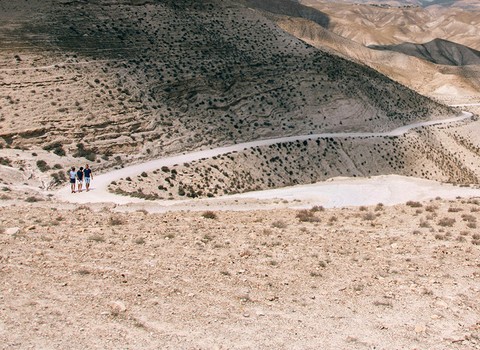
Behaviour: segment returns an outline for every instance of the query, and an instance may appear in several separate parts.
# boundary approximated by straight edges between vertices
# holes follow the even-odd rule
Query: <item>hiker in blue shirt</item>
[[[91,178],[92,180],[93,178],[92,170],[90,169],[88,164],[86,164],[83,172],[85,181],[86,189],[87,193],[89,190]]]

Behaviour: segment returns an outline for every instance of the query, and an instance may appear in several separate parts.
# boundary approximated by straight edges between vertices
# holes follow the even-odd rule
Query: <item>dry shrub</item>
[[[272,222],[272,227],[276,228],[283,229],[287,227],[287,225],[284,221],[280,220],[279,220]]]
[[[325,208],[322,206],[313,206],[310,210],[313,212],[321,212],[325,211]]]
[[[419,226],[422,228],[429,228],[431,227],[429,223],[427,221],[423,220],[421,220]]]
[[[414,208],[418,208],[423,206],[420,202],[414,201],[408,201],[407,200],[406,205],[411,207]]]
[[[25,201],[29,203],[33,203],[41,201],[43,201],[43,199],[33,196],[30,196],[26,198]]]
[[[122,219],[120,217],[112,216],[109,219],[109,224],[112,226],[122,225],[124,223]]]
[[[462,217],[463,221],[469,222],[473,222],[473,223],[477,221],[476,217],[470,214],[463,214]]]
[[[300,210],[296,215],[300,222],[319,222],[320,220],[320,218],[316,217],[314,214],[315,211],[311,210]]]
[[[378,203],[375,208],[374,210],[376,211],[380,211],[384,210],[384,204],[382,203]]]
[[[370,221],[374,220],[376,217],[374,213],[368,212],[369,213],[365,213],[362,217],[363,220]]]
[[[453,213],[463,211],[463,209],[455,207],[450,207],[448,210],[448,212],[455,212]]]
[[[335,222],[339,221],[338,220],[337,216],[334,215],[329,218],[329,223],[332,224]]]
[[[451,227],[455,224],[456,220],[453,218],[444,217],[438,221],[438,225],[444,227]]]
[[[202,217],[207,219],[211,219],[213,220],[218,218],[217,214],[215,212],[211,211],[206,211],[201,214]]]

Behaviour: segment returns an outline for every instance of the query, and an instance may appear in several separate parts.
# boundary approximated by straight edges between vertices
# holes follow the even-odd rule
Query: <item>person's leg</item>
[[[90,178],[88,177],[85,178],[86,189],[87,193],[89,191],[90,183]]]

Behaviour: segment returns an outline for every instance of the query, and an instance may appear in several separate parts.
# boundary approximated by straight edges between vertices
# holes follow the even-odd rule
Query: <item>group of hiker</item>
[[[83,186],[84,181],[87,193],[90,189],[90,183],[93,178],[92,171],[87,163],[84,168],[81,166],[77,172],[73,166],[69,172],[71,188],[72,193],[76,193],[76,185],[78,192],[82,192]]]

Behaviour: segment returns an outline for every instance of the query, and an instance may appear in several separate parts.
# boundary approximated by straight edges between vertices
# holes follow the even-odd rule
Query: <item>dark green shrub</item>
[[[50,166],[43,160],[38,160],[36,163],[37,166],[41,172],[45,172],[49,170],[50,170]]]

